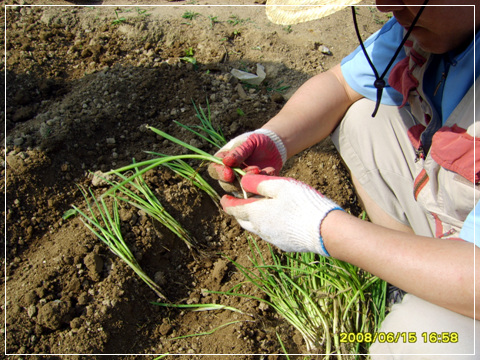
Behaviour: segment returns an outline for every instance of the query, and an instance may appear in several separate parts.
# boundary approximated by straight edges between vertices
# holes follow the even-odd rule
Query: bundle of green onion
[[[285,254],[283,259],[269,247],[273,264],[266,261],[256,241],[250,237],[252,269],[230,260],[245,277],[245,283],[251,283],[267,295],[267,299],[244,294],[240,290],[243,283],[237,285],[227,292],[212,292],[252,298],[267,304],[290,323],[301,333],[309,351],[322,351],[326,354],[360,353],[368,350],[359,346],[364,344],[356,344],[356,348],[346,349],[345,344],[340,344],[340,333],[373,332],[385,315],[385,291],[386,283],[378,278],[351,265],[335,259],[325,258],[312,253],[295,253]]]
[[[94,206],[92,206],[89,200],[88,195],[85,189],[80,188],[84,197],[88,209],[89,215],[76,206],[73,206],[74,210],[82,216],[82,221],[90,231],[106,244],[112,252],[123,260],[160,298],[165,299],[165,297],[161,292],[160,287],[144,272],[125,242],[121,233],[117,199],[113,198],[113,203],[110,210],[103,198],[96,199],[90,188],[89,190]]]

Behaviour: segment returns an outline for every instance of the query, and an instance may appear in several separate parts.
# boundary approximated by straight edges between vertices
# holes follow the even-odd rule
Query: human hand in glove
[[[221,186],[229,193],[236,188],[228,186],[229,183],[233,183],[236,179],[235,174],[232,168],[238,167],[249,173],[272,175],[278,175],[286,160],[286,149],[281,139],[272,131],[265,129],[259,129],[252,132],[248,132],[238,136],[230,141],[214,155],[223,159],[223,164],[210,163],[208,171],[211,177],[219,181]]]
[[[243,228],[259,236],[266,241],[288,252],[314,252],[326,256],[330,256],[324,245],[321,235],[321,225],[323,220],[331,210],[343,210],[337,204],[306,184],[291,178],[251,174],[247,173],[241,180],[242,187],[248,192],[263,196],[246,199],[239,199],[229,195],[222,196],[221,204],[227,213],[234,216]]]

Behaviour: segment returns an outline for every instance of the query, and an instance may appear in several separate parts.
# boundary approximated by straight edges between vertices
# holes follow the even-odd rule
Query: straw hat
[[[344,8],[361,2],[363,0],[267,0],[266,7],[266,14],[270,21],[276,24],[283,25],[292,25],[322,18],[334,13]]]

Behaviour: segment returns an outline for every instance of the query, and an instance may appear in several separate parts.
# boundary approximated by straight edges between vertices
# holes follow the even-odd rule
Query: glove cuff
[[[282,162],[282,166],[284,165],[287,159],[287,152],[286,148],[281,139],[276,133],[270,130],[261,128],[263,129],[258,129],[254,131],[253,132],[253,133],[266,135],[267,136],[273,141],[276,146],[277,149],[280,154]]]
[[[324,244],[323,238],[321,234],[321,226],[325,218],[331,211],[335,210],[339,210],[343,211],[345,210],[335,204],[336,206],[332,208],[325,213],[323,217],[320,221],[319,230],[319,246],[320,244],[321,253],[323,256],[330,257],[330,255],[327,250]]]

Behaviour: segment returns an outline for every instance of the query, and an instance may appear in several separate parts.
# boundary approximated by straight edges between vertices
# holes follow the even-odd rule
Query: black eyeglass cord
[[[370,66],[374,73],[375,77],[374,86],[377,90],[377,95],[375,108],[372,117],[375,117],[379,108],[381,101],[383,90],[386,85],[384,78],[398,55],[402,49],[406,41],[409,37],[414,27],[425,8],[429,0],[425,0],[419,11],[416,15],[413,21],[403,39],[389,63],[386,68],[380,76],[378,72],[370,58],[367,52],[361,37],[358,27],[356,15],[356,11],[354,6],[351,7],[356,34],[363,52]]]

